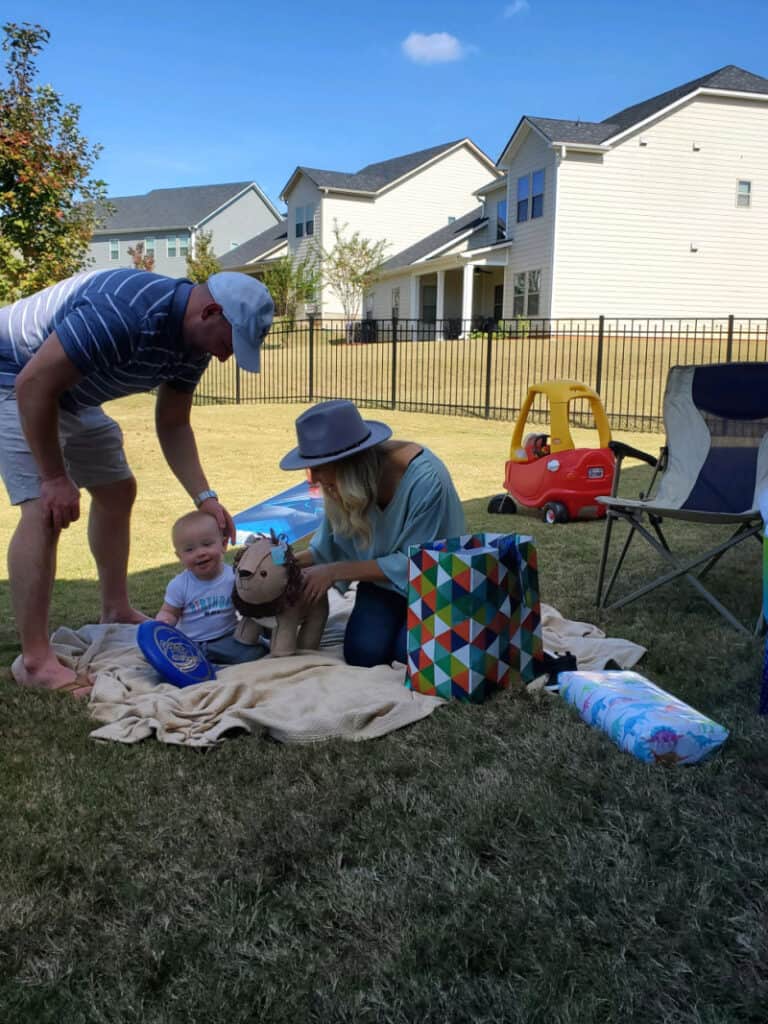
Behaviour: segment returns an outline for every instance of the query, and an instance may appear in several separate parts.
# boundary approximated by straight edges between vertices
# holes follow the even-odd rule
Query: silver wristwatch
[[[218,494],[214,491],[209,489],[201,492],[193,499],[196,507],[199,508],[204,501],[211,498],[218,500]]]

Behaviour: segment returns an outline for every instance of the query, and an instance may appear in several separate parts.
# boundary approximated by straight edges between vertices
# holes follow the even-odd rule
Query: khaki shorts
[[[98,407],[85,408],[76,414],[59,409],[59,435],[67,472],[78,487],[87,488],[108,484],[130,478],[132,474],[124,453],[122,432],[118,424]],[[20,423],[15,392],[12,388],[0,388],[0,472],[13,505],[39,498],[41,482],[37,465],[31,453]]]

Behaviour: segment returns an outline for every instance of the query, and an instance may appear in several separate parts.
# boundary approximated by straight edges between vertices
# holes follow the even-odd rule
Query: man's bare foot
[[[150,617],[139,611],[129,606],[123,608],[107,609],[103,610],[100,620],[100,624],[139,624],[147,620]]]
[[[44,660],[34,665],[25,663],[23,656],[19,655],[12,664],[11,671],[14,679],[18,685],[30,688],[70,694],[78,699],[89,697],[94,680],[85,672],[78,673],[63,664],[52,653]]]

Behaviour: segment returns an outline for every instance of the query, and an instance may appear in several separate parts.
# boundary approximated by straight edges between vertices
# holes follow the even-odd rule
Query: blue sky
[[[350,2],[236,3],[231,0],[157,0],[112,4],[107,0],[3,0],[2,21],[37,21],[51,31],[51,41],[39,60],[40,76],[68,100],[81,105],[81,130],[104,148],[95,172],[108,182],[110,196],[136,194],[153,188],[255,179],[274,202],[297,164],[351,172],[367,164],[468,135],[495,160],[522,114],[600,121],[617,110],[730,63],[768,77],[768,4],[763,0],[679,0],[672,2],[529,0],[390,0],[385,4]]]

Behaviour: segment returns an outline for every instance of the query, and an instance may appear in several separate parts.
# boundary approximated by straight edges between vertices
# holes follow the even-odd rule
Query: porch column
[[[419,299],[420,289],[420,284],[418,275],[414,274],[410,278],[410,299],[409,303],[410,317],[412,322],[411,333],[412,339],[416,339],[418,332],[418,321],[420,317]]]
[[[464,266],[463,271],[462,308],[462,319],[465,323],[462,324],[462,337],[469,333],[471,329],[471,324],[473,309],[474,264],[469,263]]]
[[[436,304],[436,319],[437,323],[441,328],[444,318],[445,279],[445,270],[437,270],[437,277]]]

